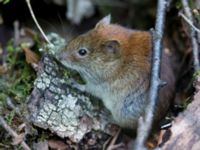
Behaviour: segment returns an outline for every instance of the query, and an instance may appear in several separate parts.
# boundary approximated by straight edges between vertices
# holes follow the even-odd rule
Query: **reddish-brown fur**
[[[152,42],[152,37],[149,32],[132,30],[121,26],[109,23],[105,18],[97,24],[95,28],[84,34],[74,39],[67,45],[60,58],[62,63],[66,66],[78,71],[86,81],[86,91],[102,99],[105,105],[111,112],[116,123],[123,127],[136,129],[138,117],[144,114],[147,102],[147,96],[149,88]],[[174,86],[174,77],[170,65],[168,57],[164,54],[163,55],[161,78],[169,83],[161,90],[157,106],[155,112],[154,120],[158,120],[166,114],[173,96]],[[88,54],[84,57],[80,57],[78,54],[78,50],[82,48],[88,49]]]

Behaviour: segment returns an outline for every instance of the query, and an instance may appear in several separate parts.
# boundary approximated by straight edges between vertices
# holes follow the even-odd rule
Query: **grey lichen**
[[[34,83],[34,88],[31,94],[28,98],[28,108],[30,113],[29,117],[31,121],[36,125],[40,127],[45,129],[49,129],[56,134],[61,137],[67,137],[74,142],[79,142],[83,137],[87,133],[96,130],[104,132],[108,134],[114,133],[106,127],[109,127],[110,114],[99,106],[98,103],[94,103],[99,100],[92,98],[88,95],[77,90],[72,88],[67,81],[69,77],[64,75],[66,71],[54,58],[53,56],[48,54],[44,54],[39,64],[38,76]]]
[[[47,44],[43,46],[45,47],[40,48],[39,51],[44,52],[49,52],[47,53],[55,56],[57,52],[58,53],[61,49],[62,50],[66,44],[66,41],[57,34],[55,33],[49,33],[51,34],[47,35],[47,37],[51,42],[53,44]]]

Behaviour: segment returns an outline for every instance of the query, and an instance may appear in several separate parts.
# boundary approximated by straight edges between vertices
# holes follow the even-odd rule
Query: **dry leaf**
[[[171,134],[171,129],[166,129],[168,130],[161,130],[161,132],[159,136],[158,145],[158,146],[162,147],[161,146],[165,144],[165,142],[167,142],[171,136],[172,132]]]
[[[24,47],[21,48],[24,50],[26,58],[26,62],[29,64],[36,65],[38,65],[39,61],[39,56],[28,48]]]
[[[50,148],[54,149],[65,150],[69,148],[69,146],[62,141],[60,140],[49,140],[48,143]]]
[[[24,139],[25,134],[23,132],[21,135],[20,133],[17,137],[13,138],[13,143],[11,144],[16,145],[17,145],[21,143]]]
[[[27,124],[23,123],[19,126],[18,127],[17,131],[21,132],[26,126],[26,125]]]
[[[8,69],[7,70],[7,66],[3,65],[1,66],[0,67],[0,75],[5,74],[6,73]]]

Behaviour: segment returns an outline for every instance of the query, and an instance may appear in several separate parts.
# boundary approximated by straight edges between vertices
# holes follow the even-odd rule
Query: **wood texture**
[[[196,89],[196,93],[194,97],[194,100],[188,105],[187,109],[176,118],[171,129],[172,134],[169,140],[164,145],[162,148],[164,150],[199,150],[200,148],[200,78],[198,78]]]

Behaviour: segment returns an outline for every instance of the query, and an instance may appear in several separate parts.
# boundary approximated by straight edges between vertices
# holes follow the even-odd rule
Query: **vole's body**
[[[79,72],[81,76],[85,79],[86,83],[85,87],[86,91],[102,99],[104,104],[111,112],[116,123],[120,125],[121,127],[135,129],[137,125],[138,118],[144,113],[146,107],[150,76],[151,60],[152,38],[151,34],[149,32],[137,31],[131,30],[118,25],[110,24],[107,16],[97,24],[95,28],[84,34],[79,36],[70,42],[68,44],[61,55],[61,62],[66,66]],[[163,56],[163,58],[161,78],[169,83],[163,88],[161,90],[156,110],[154,119],[158,120],[164,116],[168,110],[173,93],[174,83],[174,77],[170,67],[169,62],[166,56]],[[86,55],[84,52],[86,49]]]

